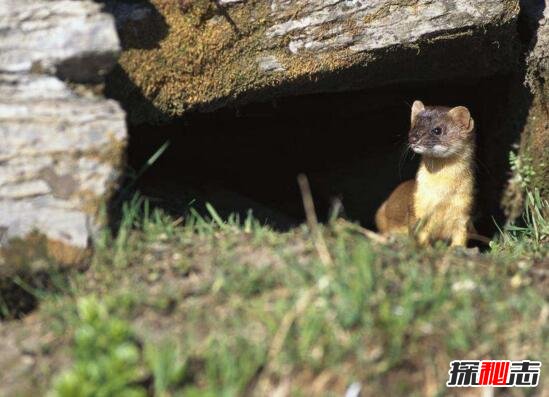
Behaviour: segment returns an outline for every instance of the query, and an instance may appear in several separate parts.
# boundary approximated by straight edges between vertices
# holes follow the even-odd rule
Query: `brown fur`
[[[467,241],[467,229],[470,223],[473,195],[474,177],[472,172],[474,147],[474,121],[466,108],[426,107],[417,100],[412,108],[411,127],[409,138],[412,149],[423,154],[421,163],[415,179],[400,184],[379,209],[376,215],[376,225],[382,234],[404,233],[413,234],[422,245],[435,240],[449,240],[454,246],[465,246]]]
[[[382,205],[376,214],[376,224],[381,232],[389,231],[408,233],[409,225],[413,222],[411,218],[414,218],[414,213],[413,201],[409,199],[414,195],[416,188],[416,184],[414,180],[409,180],[402,183],[394,190],[386,201]]]

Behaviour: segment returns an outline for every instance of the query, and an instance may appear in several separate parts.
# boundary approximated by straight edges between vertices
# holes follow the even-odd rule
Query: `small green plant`
[[[205,356],[205,373],[207,381],[207,388],[203,392],[207,395],[213,395],[227,397],[242,395],[247,387],[258,372],[265,359],[265,351],[264,347],[250,342],[248,339],[238,335],[216,335],[209,339]],[[191,387],[186,389],[191,392],[195,389]]]
[[[49,396],[54,397],[140,397],[146,395],[146,391],[139,383],[142,379],[142,371],[140,363],[140,350],[134,339],[128,323],[110,315],[106,306],[93,297],[86,297],[80,299],[77,305],[78,323],[74,338],[74,363],[72,368],[64,372],[56,378]]]
[[[519,155],[513,152],[509,152],[509,160],[510,166],[521,188],[524,190],[528,189],[531,185],[534,178],[536,174],[533,166],[531,157],[525,154]]]
[[[533,191],[527,191],[525,200],[523,217],[520,221],[505,226],[503,230],[500,230],[500,236],[499,241],[492,242],[491,246],[493,250],[512,249],[516,252],[520,253],[526,250],[536,253],[542,253],[548,249],[549,241],[549,202],[541,197],[540,191],[536,189]]]
[[[180,384],[185,376],[186,364],[183,353],[178,345],[170,342],[165,342],[159,345],[147,345],[145,349],[145,359],[148,366],[151,370],[154,381],[154,393],[155,397],[166,397],[171,395],[170,390]]]

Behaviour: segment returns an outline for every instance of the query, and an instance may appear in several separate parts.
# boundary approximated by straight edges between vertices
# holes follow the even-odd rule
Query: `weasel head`
[[[452,108],[433,106],[426,106],[420,101],[416,100],[412,106],[411,119],[411,128],[409,134],[409,144],[411,149],[415,152],[429,157],[444,158],[451,157],[461,153],[472,145],[474,129],[474,121],[471,116],[469,111],[466,107],[460,106]]]

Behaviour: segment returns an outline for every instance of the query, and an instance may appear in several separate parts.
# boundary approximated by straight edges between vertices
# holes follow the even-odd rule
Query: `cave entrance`
[[[138,190],[155,204],[174,214],[182,214],[191,202],[196,209],[203,210],[205,202],[210,202],[222,217],[235,212],[245,217],[249,209],[263,222],[283,230],[301,223],[304,217],[296,176],[304,172],[309,178],[319,218],[325,222],[335,198],[341,201],[344,217],[373,229],[375,210],[399,182],[414,177],[419,158],[405,153],[411,103],[416,98],[428,104],[469,107],[477,123],[478,207],[476,211],[477,224],[486,233],[493,231],[493,217],[498,217],[500,191],[507,175],[507,158],[513,138],[500,133],[509,92],[509,76],[497,77],[387,86],[369,90],[319,94],[281,98],[271,102],[250,104],[237,108],[226,108],[210,113],[195,113],[164,126],[139,125],[130,127],[129,162],[134,169],[140,169],[147,160],[165,141],[171,144],[155,164],[138,180]]]

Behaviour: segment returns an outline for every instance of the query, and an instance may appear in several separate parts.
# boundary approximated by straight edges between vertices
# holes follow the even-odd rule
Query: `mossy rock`
[[[285,2],[250,1],[221,5],[211,0],[152,0],[151,4],[140,2],[131,4],[112,2],[108,5],[116,18],[124,49],[118,67],[110,77],[108,87],[110,94],[124,104],[133,123],[161,122],[183,115],[192,110],[210,110],[223,106],[274,98],[279,96],[364,88],[402,81],[440,80],[460,76],[484,76],[504,72],[513,68],[517,53],[516,26],[518,2],[513,0],[465,1],[447,0],[436,3],[416,0],[353,2],[329,2],[324,0]]]

